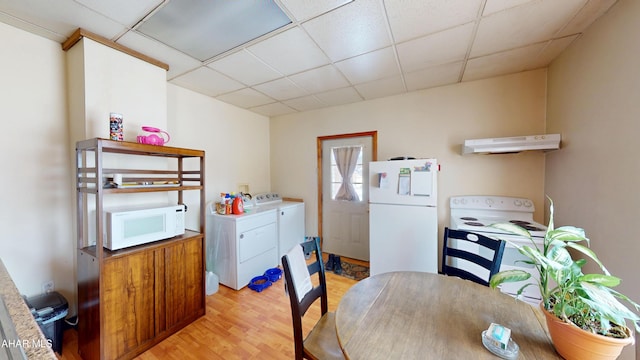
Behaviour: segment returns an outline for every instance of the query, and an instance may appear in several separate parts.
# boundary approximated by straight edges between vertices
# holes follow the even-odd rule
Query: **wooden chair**
[[[335,314],[328,311],[328,305],[325,272],[319,242],[319,237],[315,237],[302,243],[303,253],[313,255],[315,251],[315,260],[311,263],[307,262],[308,273],[313,277],[316,273],[319,281],[317,285],[300,300],[293,286],[293,277],[289,260],[286,254],[282,258],[283,271],[291,306],[296,360],[307,359],[345,359],[338,342],[335,327]],[[308,335],[303,339],[302,319],[309,308],[319,298],[322,316]]]
[[[442,273],[450,276],[454,276],[473,281],[482,285],[489,286],[489,281],[493,275],[499,271],[506,242],[502,240],[496,240],[476,233],[465,231],[445,228],[444,237],[442,259]],[[462,248],[464,243],[474,249],[468,251]],[[482,271],[474,272],[474,267]],[[456,246],[452,246],[453,241],[457,242]],[[478,266],[487,270],[483,272]],[[486,254],[487,258],[478,254]],[[476,265],[469,265],[471,263]]]

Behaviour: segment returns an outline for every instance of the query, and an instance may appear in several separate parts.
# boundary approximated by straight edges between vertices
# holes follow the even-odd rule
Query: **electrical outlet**
[[[242,183],[238,185],[239,192],[241,192],[245,194],[248,194],[249,192],[249,184],[247,183]]]
[[[48,280],[50,281],[43,282],[42,285],[42,292],[45,293],[49,293],[54,291],[54,281],[52,280]]]

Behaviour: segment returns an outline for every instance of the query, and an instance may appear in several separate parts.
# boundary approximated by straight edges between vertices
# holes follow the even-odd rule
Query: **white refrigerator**
[[[437,176],[439,167],[436,159],[417,159],[415,160],[403,160],[370,162],[369,169],[370,178],[369,199],[370,254],[370,275],[396,271],[415,271],[437,273],[438,266],[437,211]]]

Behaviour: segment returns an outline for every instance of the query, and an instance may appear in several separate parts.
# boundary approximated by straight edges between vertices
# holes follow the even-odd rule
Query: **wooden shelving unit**
[[[204,151],[164,146],[157,146],[95,138],[77,142],[76,147],[77,230],[78,330],[79,352],[84,359],[131,359],[205,314],[204,274],[205,270],[205,194]],[[184,235],[160,241],[114,251],[104,248],[104,197],[108,195],[160,192],[177,192],[177,203],[183,203],[185,191],[199,191],[199,229],[186,231]],[[111,156],[168,158],[168,169],[156,169],[104,168],[105,154],[120,154]],[[154,185],[126,188],[109,188],[104,185],[108,175],[117,173],[123,175],[123,183],[150,183]],[[90,235],[88,209],[95,206],[94,235]],[[197,163],[196,170],[185,170],[185,158]]]

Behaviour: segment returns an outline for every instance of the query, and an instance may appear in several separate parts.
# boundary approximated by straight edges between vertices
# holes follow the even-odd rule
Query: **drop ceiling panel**
[[[587,28],[616,4],[615,0],[287,0],[30,0],[0,0],[0,21],[61,43],[80,27],[168,64],[167,80],[172,83],[268,116],[272,116],[318,108],[361,98],[368,99],[394,95],[420,89],[508,74],[547,66],[584,33]],[[254,30],[255,26],[271,31],[214,56],[213,48],[228,49],[230,38],[241,31],[231,30],[231,24]],[[267,19],[260,21],[238,18],[235,11],[247,5]],[[137,30],[162,32],[162,41]],[[175,11],[191,7],[198,9],[187,15]],[[287,25],[273,25],[274,18],[283,19]],[[222,5],[230,5],[232,12],[223,13]],[[211,15],[222,14],[224,19],[216,20]]]
[[[299,87],[297,85],[287,78],[282,78],[276,80],[254,86],[254,90],[255,89],[275,99],[280,100],[286,100],[300,97],[310,95],[306,91]]]
[[[170,65],[167,75],[168,80],[172,79],[177,76],[181,75],[193,69],[201,66],[201,62],[181,52],[153,39],[151,39],[135,31],[129,31],[121,37],[116,42],[132,49],[138,49],[139,52],[152,57]]]
[[[387,47],[382,49],[347,59],[335,64],[336,66],[352,84],[358,84],[396,75],[400,72],[393,47]]]
[[[244,87],[242,84],[219,73],[207,67],[201,67],[193,71],[175,78],[170,81],[172,83],[213,97],[240,89]]]
[[[36,24],[40,27],[48,30],[53,33],[68,37],[79,27],[92,32],[99,34],[104,37],[111,39],[126,30],[124,26],[74,1],[68,0],[53,1],[35,0],[25,0],[15,1],[3,0],[0,4],[1,11],[18,18],[30,24]]]
[[[472,49],[471,56],[476,57],[497,52],[518,48],[530,44],[550,39],[561,29],[568,19],[572,18],[580,9],[585,4],[586,0],[574,0],[552,1],[535,1],[526,5],[509,9],[484,18],[480,22],[475,41]]]
[[[441,64],[464,60],[465,58],[474,27],[472,23],[471,23],[406,42],[397,45],[398,55],[403,72],[411,72]]]
[[[294,16],[296,21],[304,21],[334,9],[353,0],[324,0],[320,1],[316,0],[280,0],[284,7]]]
[[[322,108],[327,105],[320,101],[316,96],[309,95],[311,96],[306,96],[294,99],[287,100],[283,102],[285,104],[294,109],[298,111],[307,111]]]
[[[348,86],[349,84],[341,73],[333,66],[328,65],[323,67],[296,74],[289,77],[293,82],[310,93],[316,93],[338,88]]]
[[[77,2],[100,13],[109,18],[129,27],[132,27],[151,12],[163,2],[163,0],[138,0],[134,1],[128,0],[110,0],[106,1],[102,0],[74,0]]]
[[[171,1],[142,23],[137,30],[202,61],[209,59],[279,28],[291,22],[278,6],[270,0],[253,1],[241,0],[192,0],[188,1]]]
[[[320,66],[328,64],[329,60],[321,50],[316,45],[308,35],[298,27],[294,27],[256,44],[248,47],[247,49],[258,58],[276,70],[285,75],[292,74]]]
[[[384,2],[395,42],[401,42],[463,24],[472,21],[478,16],[483,0],[388,0]]]
[[[543,48],[535,59],[530,59],[530,62],[526,66],[525,70],[540,68],[545,66],[557,57],[579,37],[579,35],[574,35],[558,39],[547,42]]]
[[[381,79],[366,83],[355,85],[355,88],[366,100],[394,95],[406,92],[406,89],[403,80],[401,76],[394,76],[387,78]]]
[[[543,50],[546,44],[546,42],[536,44],[520,48],[471,59],[467,63],[463,79],[463,81],[467,81],[485,78],[495,76],[495,74],[502,74],[519,72],[524,70],[531,59],[536,59]]]
[[[329,106],[334,106],[357,102],[363,100],[363,99],[353,87],[345,87],[347,88],[336,89],[329,91],[316,94],[317,97],[324,103]]]
[[[253,89],[249,88],[245,88],[240,90],[225,94],[217,97],[218,100],[238,106],[242,108],[248,108],[271,103],[275,103],[275,100]]]
[[[340,10],[328,13],[306,22],[302,25],[312,38],[329,57],[334,62],[392,45],[383,9],[380,1],[370,1],[356,1],[343,6]]]
[[[538,0],[487,0],[483,12],[483,16],[487,16],[497,12],[501,11],[528,3],[529,2],[536,1]]]
[[[445,85],[457,81],[460,75],[464,62],[455,62],[457,63],[445,64],[429,68],[406,74],[405,77],[406,86],[409,91],[413,91],[423,89]]]
[[[250,108],[250,110],[262,115],[270,117],[283,115],[296,112],[296,110],[282,103],[273,103],[271,104],[263,105]]]
[[[247,85],[254,85],[276,79],[283,76],[278,72],[258,59],[252,54],[246,50],[242,50],[206,65],[218,71]]]
[[[584,29],[599,17],[603,15],[617,0],[590,0],[570,22],[563,28],[561,32],[557,34],[558,37],[562,36],[571,35],[581,32]]]

